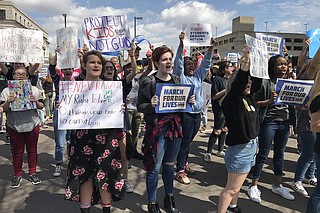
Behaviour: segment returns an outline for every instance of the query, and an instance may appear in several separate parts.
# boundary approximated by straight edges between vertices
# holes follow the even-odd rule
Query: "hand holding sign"
[[[156,95],[154,95],[151,100],[151,103],[154,108],[158,105],[158,96]]]
[[[196,95],[192,95],[191,97],[190,95],[189,102],[191,104],[195,104],[196,101],[195,96]]]

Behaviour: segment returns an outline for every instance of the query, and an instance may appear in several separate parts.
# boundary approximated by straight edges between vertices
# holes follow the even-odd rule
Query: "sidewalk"
[[[13,168],[11,163],[10,146],[5,144],[5,134],[0,134],[0,213],[54,213],[79,212],[79,203],[64,201],[64,193],[67,163],[62,164],[63,169],[61,177],[57,178],[53,177],[52,173],[54,166],[54,145],[52,123],[49,123],[50,128],[41,130],[38,148],[38,174],[42,181],[41,184],[34,186],[27,180],[28,176],[28,170],[25,157],[23,168],[24,172],[21,186],[17,189],[11,189],[10,184],[13,177]],[[189,158],[190,166],[196,170],[196,175],[189,176],[191,181],[191,185],[184,185],[174,181],[176,205],[181,212],[186,213],[204,213],[216,211],[219,195],[226,182],[226,170],[223,158],[213,155],[211,164],[203,161],[203,156],[207,146],[207,141],[210,133],[201,133],[199,132],[191,146]],[[249,184],[246,182],[242,188],[239,197],[239,205],[245,213],[288,213],[305,212],[308,199],[297,194],[293,193],[296,198],[295,201],[289,201],[271,192],[271,183],[273,179],[272,170],[272,159],[269,158],[263,170],[260,187],[262,194],[262,204],[257,204],[251,201],[245,193]],[[133,159],[131,162],[133,167],[129,170],[129,180],[134,188],[134,192],[126,195],[125,199],[119,202],[113,204],[112,211],[116,213],[129,212],[147,212],[147,198],[145,184],[145,172],[141,161]],[[293,178],[296,162],[298,155],[296,151],[296,140],[290,139],[286,150],[285,159],[285,170],[284,185],[288,188]],[[163,196],[164,191],[161,177],[159,177],[158,201],[161,208],[163,208]],[[97,205],[93,207],[91,212],[101,212],[101,207]],[[309,194],[313,193],[314,187],[308,186],[305,187]],[[209,127],[213,121],[209,119]]]

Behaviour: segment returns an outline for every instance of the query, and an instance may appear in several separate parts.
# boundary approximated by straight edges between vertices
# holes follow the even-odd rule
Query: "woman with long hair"
[[[274,152],[273,156],[274,182],[272,188],[272,192],[281,195],[284,199],[293,200],[296,198],[289,192],[289,190],[282,185],[282,178],[284,162],[284,152],[289,136],[289,114],[288,105],[284,104],[278,105],[274,105],[274,100],[277,95],[275,88],[277,78],[286,78],[287,72],[287,61],[282,55],[277,55],[270,58],[268,64],[268,72],[270,79],[264,79],[260,90],[254,94],[254,98],[259,109],[260,128],[259,137],[259,150],[256,157],[256,163],[249,174],[252,176],[252,183],[247,192],[251,200],[258,203],[261,203],[261,193],[257,186],[261,175],[263,166],[267,159],[273,142],[274,146],[273,150]]]

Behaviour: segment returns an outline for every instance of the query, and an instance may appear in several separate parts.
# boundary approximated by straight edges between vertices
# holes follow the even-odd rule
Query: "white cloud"
[[[257,3],[265,1],[263,0],[240,0],[235,4],[243,4],[247,5]]]

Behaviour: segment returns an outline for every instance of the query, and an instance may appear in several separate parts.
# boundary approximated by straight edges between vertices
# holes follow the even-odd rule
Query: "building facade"
[[[267,32],[254,31],[254,17],[248,16],[240,16],[232,20],[232,32],[229,34],[221,36],[216,38],[217,44],[214,49],[214,53],[218,53],[222,59],[228,52],[237,53],[242,53],[243,46],[246,42],[245,41],[245,34],[255,37],[255,33],[265,33]],[[270,34],[284,37],[286,47],[288,51],[288,58],[292,60],[294,66],[296,65],[298,57],[305,43],[306,35],[302,33],[292,33],[270,32],[269,31],[266,33]],[[190,56],[196,56],[200,54],[204,54],[207,51],[208,47],[190,47]]]
[[[46,48],[45,55],[45,64],[49,64],[49,48],[48,33],[40,26],[14,4],[10,1],[6,1],[0,0],[0,29],[9,28],[23,28],[28,29],[39,30],[43,32],[43,43]]]

